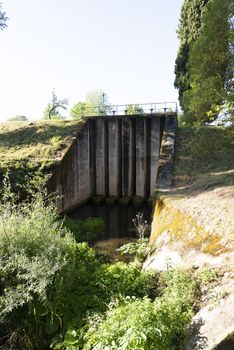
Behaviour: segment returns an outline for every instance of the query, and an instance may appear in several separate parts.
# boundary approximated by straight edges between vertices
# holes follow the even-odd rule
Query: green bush
[[[13,202],[9,201],[1,204],[0,209],[0,338],[6,337],[4,339],[9,349],[29,349],[44,348],[48,343],[52,330],[51,325],[57,323],[58,319],[55,314],[54,308],[51,301],[50,295],[57,277],[61,275],[65,268],[71,264],[75,242],[71,235],[57,220],[55,208],[49,204],[45,207],[43,195],[38,195],[29,203],[22,203],[17,207]],[[56,318],[56,322],[52,321]]]
[[[91,315],[98,317],[105,312],[111,300],[118,298],[122,299],[126,297],[142,297],[144,296],[155,297],[156,291],[156,284],[157,280],[154,274],[150,272],[141,272],[139,263],[126,264],[121,262],[111,265],[105,264],[99,264],[91,259],[87,261],[80,256],[79,260],[83,268],[80,265],[76,267],[80,270],[79,274],[80,278],[75,282],[75,278],[73,274],[74,285],[76,283],[81,287],[75,292],[77,299],[73,302],[80,311],[77,316],[72,319],[70,314],[70,321],[67,325],[67,331],[62,342],[58,340],[54,345],[54,349],[67,349],[71,350],[83,349],[85,333],[88,329],[88,325],[84,316]],[[65,306],[64,314],[70,302]]]
[[[100,218],[96,217],[90,217],[84,220],[77,220],[67,217],[66,218],[64,222],[64,226],[71,230],[75,238],[76,242],[92,242],[98,239],[103,235],[106,230],[106,225],[104,220]]]
[[[106,294],[106,300],[110,300],[113,296],[115,297],[120,295],[125,296],[133,296],[140,297],[147,296],[154,297],[156,294],[156,284],[157,280],[155,274],[152,272],[145,272],[141,271],[141,265],[135,263],[131,263],[127,264],[123,262],[119,262],[109,265],[102,265],[102,267],[99,271],[99,275],[98,278],[100,286],[103,291],[103,294]]]
[[[69,217],[66,217],[64,221],[64,226],[70,230],[73,234],[76,241],[77,242],[82,242],[83,232],[82,228],[83,224],[83,221],[81,220],[75,220]]]
[[[31,200],[17,205],[12,194],[8,192],[3,195],[3,201],[0,207],[0,347],[11,350],[36,350],[53,348],[62,350],[115,349],[155,350],[181,349],[186,335],[186,327],[191,318],[196,299],[197,283],[188,272],[169,270],[159,282],[162,287],[161,296],[152,301],[159,292],[157,276],[152,273],[141,271],[141,264],[135,262],[128,264],[121,262],[111,265],[103,264],[97,259],[95,251],[89,247],[87,243],[77,243],[67,228],[58,219],[55,208],[46,197],[40,194],[34,195]],[[87,234],[104,232],[100,220],[89,218],[82,223],[82,231]]]
[[[85,219],[83,223],[82,230],[83,228],[83,234],[87,242],[95,241],[96,240],[102,236],[106,230],[106,225],[103,219],[96,217],[90,217],[86,219]]]
[[[99,349],[100,350],[108,349],[115,350],[153,350],[183,349],[187,331],[187,326],[190,321],[193,314],[193,308],[196,295],[196,283],[193,279],[187,272],[179,271],[171,271],[163,277],[167,285],[162,296],[157,298],[153,303],[147,296],[141,299],[127,297],[118,301],[110,303],[108,310],[104,315],[96,315],[89,318],[88,325],[89,327],[85,335],[85,344],[83,350]],[[74,350],[73,346],[68,346],[66,350]],[[70,333],[70,340],[72,340],[72,334]]]
[[[148,255],[155,251],[155,245],[154,245],[150,243],[148,238],[141,238],[143,239],[139,239],[135,242],[132,242],[125,244],[118,249],[122,255],[129,254],[135,256],[136,260],[140,261],[138,262],[143,262]]]

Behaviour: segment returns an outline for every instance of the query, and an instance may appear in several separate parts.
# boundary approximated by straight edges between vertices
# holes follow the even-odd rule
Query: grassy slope
[[[211,232],[215,232],[224,235],[229,238],[234,238],[234,229],[233,225],[234,211],[234,128],[225,128],[208,126],[199,128],[185,127],[179,128],[177,134],[176,153],[174,173],[174,185],[170,195],[176,202],[176,206],[182,209],[196,218],[197,221],[207,227]]]
[[[50,171],[60,159],[64,151],[71,142],[73,137],[81,128],[81,123],[76,121],[42,121],[38,122],[9,122],[0,124],[0,175],[4,174],[10,168],[10,175],[15,183],[19,182],[24,183],[26,175],[35,174],[35,173],[39,175]]]

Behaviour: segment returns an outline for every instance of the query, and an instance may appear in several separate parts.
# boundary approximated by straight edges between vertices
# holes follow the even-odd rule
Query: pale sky
[[[24,115],[29,118],[40,119],[54,89],[58,97],[69,99],[69,109],[77,102],[85,99],[86,93],[93,89],[100,89],[104,90],[112,104],[139,103],[170,101],[177,101],[178,95],[173,86],[174,80],[174,65],[179,43],[176,32],[183,0],[5,0],[1,0],[3,8],[9,18],[8,27],[0,32],[0,45],[1,49],[0,60],[1,73],[0,96],[0,121],[16,115]]]

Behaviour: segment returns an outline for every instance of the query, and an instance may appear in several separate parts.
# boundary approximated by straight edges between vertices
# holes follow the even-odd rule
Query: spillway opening
[[[71,211],[67,216],[75,220],[84,220],[90,217],[96,217],[100,218],[104,220],[106,224],[106,230],[104,234],[101,238],[101,240],[115,239],[120,238],[138,238],[137,231],[133,224],[133,220],[138,213],[142,213],[144,218],[150,226],[152,219],[152,205],[146,202],[136,207],[132,202],[125,206],[121,205],[117,202],[111,205],[109,205],[104,202],[99,204],[94,204],[91,200],[85,204]]]

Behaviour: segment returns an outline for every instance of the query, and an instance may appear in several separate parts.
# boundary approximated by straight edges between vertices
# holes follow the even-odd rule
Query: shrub
[[[118,252],[119,250],[121,254],[129,254],[135,256],[136,260],[140,261],[138,262],[143,262],[148,255],[154,251],[155,251],[155,245],[154,245],[150,243],[148,238],[143,238],[136,241],[137,242],[132,242],[125,244],[118,249]]]
[[[64,226],[70,230],[73,234],[76,241],[76,242],[80,242],[84,240],[82,240],[83,235],[82,224],[83,226],[83,221],[79,220],[75,220],[69,217],[66,217],[64,221]]]
[[[64,226],[71,230],[75,238],[76,242],[92,242],[98,239],[103,235],[106,230],[106,225],[104,220],[100,218],[96,217],[90,217],[84,220],[77,220],[67,217],[64,222]]]
[[[147,296],[154,297],[156,294],[156,284],[157,280],[155,274],[152,272],[145,272],[141,271],[141,266],[135,262],[127,264],[123,262],[119,262],[109,265],[102,265],[102,269],[99,270],[99,274],[98,278],[100,286],[103,291],[106,295],[105,299],[110,301],[113,296],[115,297],[120,295],[125,296],[131,296],[140,297]]]
[[[106,230],[106,225],[103,219],[96,217],[90,217],[86,219],[85,219],[83,223],[82,230],[83,228],[83,233],[85,240],[85,241],[89,242],[94,241],[102,236]]]
[[[81,349],[88,350],[94,349],[129,350],[153,350],[183,349],[187,326],[191,319],[194,301],[196,294],[196,284],[188,273],[181,271],[171,271],[164,276],[167,285],[162,296],[158,298],[153,302],[148,298],[139,299],[127,297],[123,299],[110,303],[108,310],[104,315],[96,315],[89,318],[88,324],[89,328],[85,335],[85,346]],[[67,346],[67,350],[76,349]]]
[[[83,261],[80,256],[79,262],[85,267],[86,274],[85,272],[79,273],[79,276],[83,276],[76,282],[80,286],[76,293],[78,297],[74,303],[77,309],[83,307],[82,313],[83,319],[81,317],[81,312],[78,318],[70,319],[70,323],[67,323],[67,331],[64,338],[64,341],[59,341],[54,345],[54,349],[65,349],[74,350],[83,349],[85,333],[88,329],[88,325],[85,320],[85,316],[91,315],[95,318],[105,312],[112,298],[116,299],[117,298],[122,299],[126,297],[142,297],[146,295],[152,297],[154,297],[156,293],[156,279],[154,274],[150,272],[142,272],[138,263],[127,264],[120,262],[112,265],[104,264],[96,265],[94,268],[95,262],[88,261]],[[83,270],[78,266],[79,271]]]
[[[122,246],[117,250],[123,254],[127,254],[134,255],[136,260],[140,262],[143,262],[146,257],[155,250],[155,246],[154,245],[150,243],[149,239],[145,237],[149,228],[148,224],[146,223],[148,222],[143,219],[143,213],[137,213],[136,218],[132,220],[137,232],[138,237],[139,237],[137,241],[128,243]]]
[[[19,207],[15,205],[8,196],[8,202],[1,204],[0,211],[0,332],[0,338],[5,337],[4,339],[10,349],[21,349],[43,348],[49,339],[49,334],[52,330],[50,326],[56,316],[50,300],[50,295],[57,277],[71,263],[73,254],[74,241],[71,235],[57,220],[57,216],[54,206],[50,204],[45,205],[43,196],[39,194],[33,199],[31,203],[21,203]]]

